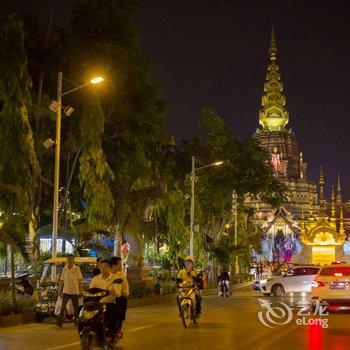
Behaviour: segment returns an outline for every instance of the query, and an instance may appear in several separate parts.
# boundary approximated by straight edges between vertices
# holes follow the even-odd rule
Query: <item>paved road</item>
[[[297,311],[293,311],[293,319],[288,323],[283,325],[279,324],[272,328],[262,325],[258,318],[259,310],[266,322],[266,313],[259,302],[259,298],[266,301],[274,301],[274,305],[283,302],[293,307],[307,298],[299,296],[279,298],[262,298],[248,289],[236,290],[230,298],[220,298],[216,296],[206,297],[204,301],[204,312],[199,325],[193,325],[188,329],[184,329],[178,316],[177,310],[174,305],[167,305],[153,306],[134,309],[128,311],[128,319],[124,328],[125,337],[120,344],[119,349],[135,350],[172,349],[176,350],[189,349],[204,349],[219,350],[223,349],[246,350],[280,349],[285,350],[341,350],[349,349],[350,337],[350,314],[333,314],[321,317],[328,321],[328,328],[324,328],[321,324],[296,325],[296,322],[302,322],[302,316],[296,316]],[[0,350],[80,350],[78,337],[72,324],[66,324],[63,329],[58,328],[52,323],[46,322],[42,324],[35,324],[18,327],[0,329]],[[272,318],[279,323],[285,322],[286,318]],[[319,321],[308,321],[311,317],[305,317],[304,323],[310,323]],[[275,310],[278,316],[282,311]]]

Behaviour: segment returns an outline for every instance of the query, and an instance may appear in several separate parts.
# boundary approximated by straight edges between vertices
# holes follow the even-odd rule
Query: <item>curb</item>
[[[34,313],[23,313],[25,314],[20,314],[6,315],[0,316],[0,328],[5,327],[12,327],[21,325],[26,324],[33,323],[35,322],[34,317]]]

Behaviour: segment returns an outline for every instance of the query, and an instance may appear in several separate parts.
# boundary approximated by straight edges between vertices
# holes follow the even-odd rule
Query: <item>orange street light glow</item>
[[[97,84],[103,81],[104,79],[104,78],[100,76],[96,76],[98,77],[95,77],[92,79],[90,81],[91,84]]]

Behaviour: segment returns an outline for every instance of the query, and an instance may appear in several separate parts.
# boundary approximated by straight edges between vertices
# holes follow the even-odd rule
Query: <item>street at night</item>
[[[348,342],[350,322],[349,314],[340,313],[327,316],[329,328],[324,328],[320,325],[296,325],[295,321],[296,315],[290,323],[269,328],[261,324],[258,319],[258,312],[262,310],[259,302],[260,294],[252,293],[250,287],[233,292],[232,297],[224,298],[216,296],[206,297],[204,301],[204,313],[198,325],[192,325],[187,329],[183,328],[174,303],[165,305],[137,308],[129,310],[125,330],[125,338],[118,344],[118,348],[136,350],[170,349],[179,350],[186,348],[219,350],[224,349],[245,350],[249,349],[262,350],[266,349],[301,350],[343,350],[348,349]],[[41,325],[35,324],[13,328],[0,329],[0,348],[10,350],[57,350],[61,349],[72,350],[80,349],[79,339],[72,323],[65,325],[63,329],[58,329],[52,322],[48,321]],[[281,301],[293,306],[299,301],[306,300],[303,296],[293,297],[286,296],[282,298],[263,298],[275,302]]]
[[[109,350],[198,350],[344,350],[350,347],[350,185],[348,92],[350,88],[350,1],[330,0],[315,1],[275,0],[0,0],[0,350]]]

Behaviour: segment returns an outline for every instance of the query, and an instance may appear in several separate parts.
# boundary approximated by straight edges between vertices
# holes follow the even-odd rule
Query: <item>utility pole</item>
[[[194,247],[194,216],[195,196],[195,156],[192,156],[191,171],[191,203],[190,222],[190,255],[193,256],[194,252],[193,245]]]
[[[235,279],[237,276],[238,261],[237,250],[238,239],[237,226],[237,194],[235,190],[234,190],[232,194],[232,211],[234,219],[234,241],[235,249],[234,260],[235,258],[234,267],[234,271]]]
[[[61,133],[61,126],[62,104],[62,72],[58,72],[57,93],[57,105],[58,103],[56,114],[56,128],[55,151],[54,190],[53,213],[53,219],[52,242],[52,258],[55,258],[57,255],[57,237],[58,233],[59,197],[59,183],[60,161],[60,155]]]

